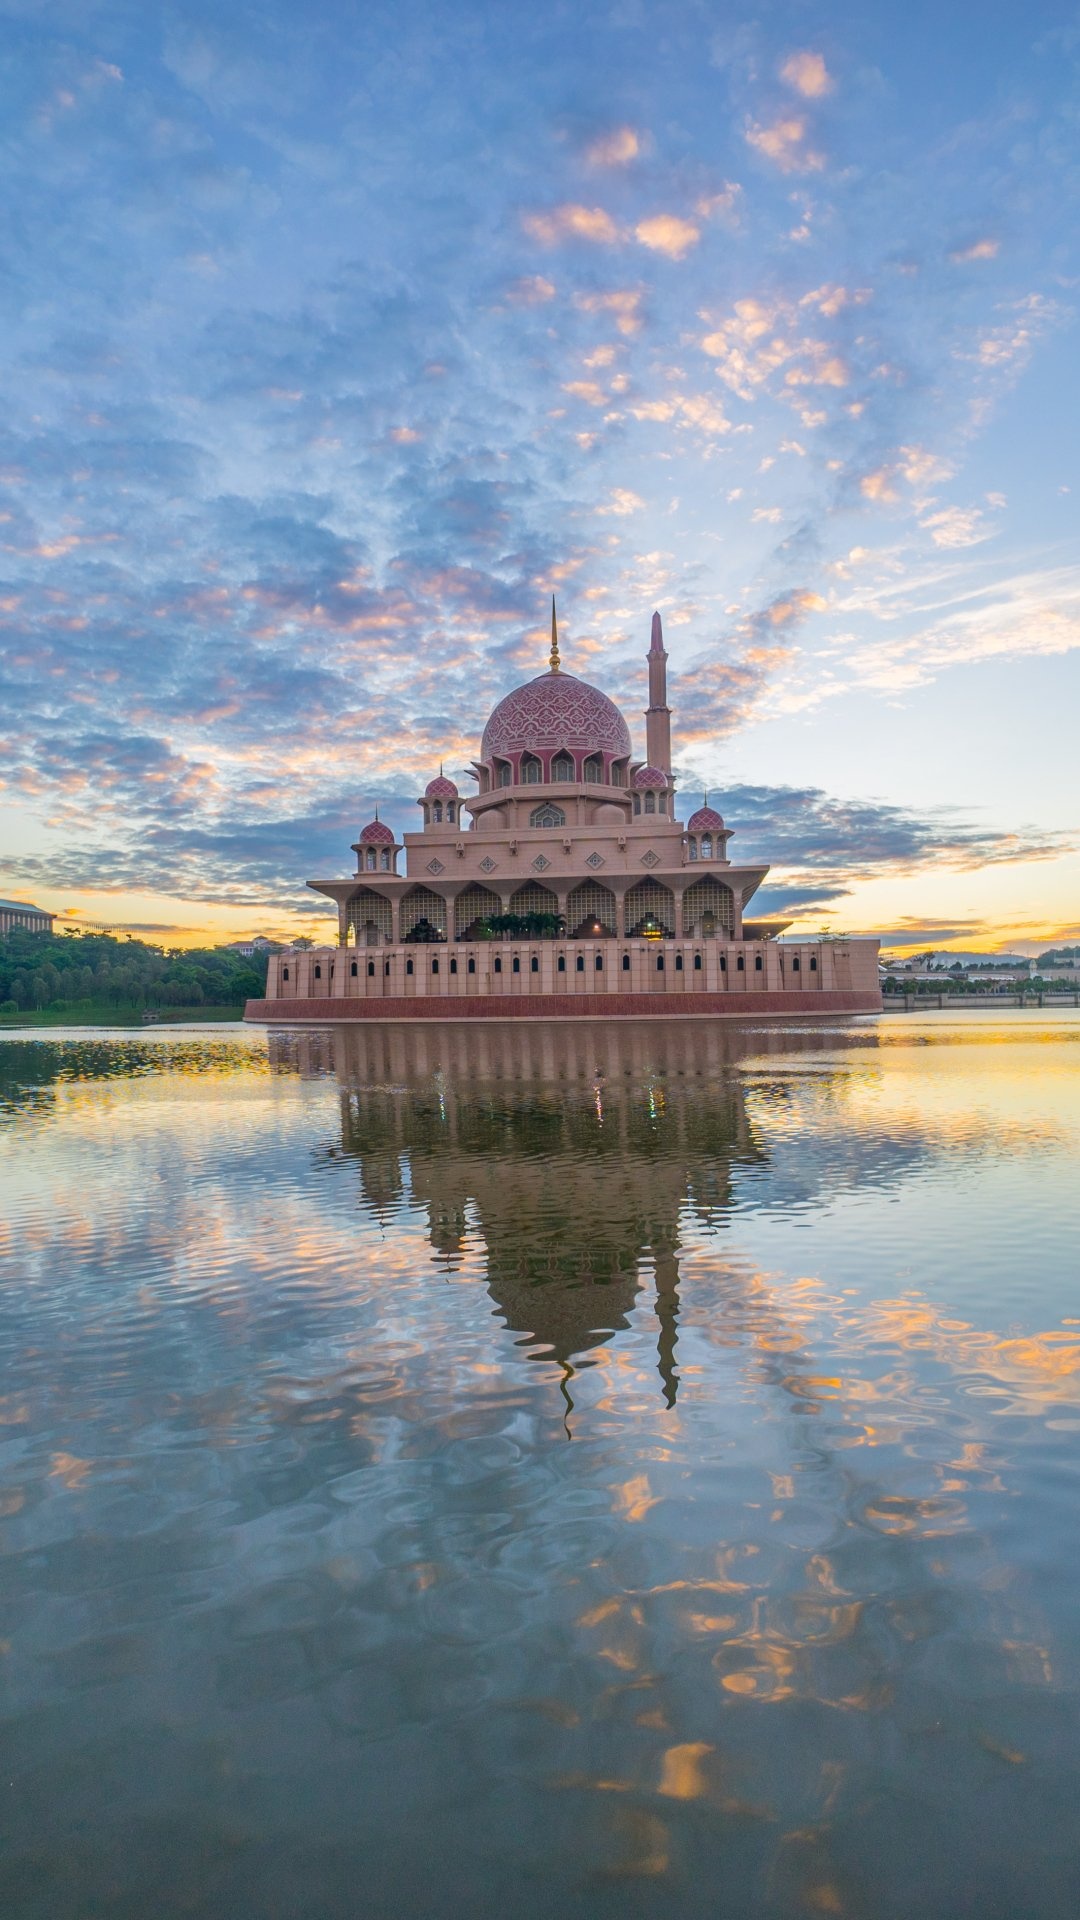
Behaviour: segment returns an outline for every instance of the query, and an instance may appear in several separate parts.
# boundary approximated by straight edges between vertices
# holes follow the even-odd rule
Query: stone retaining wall
[[[245,1020],[279,1024],[390,1021],[558,1020],[577,1017],[596,1019],[618,1018],[681,1019],[700,1017],[795,1017],[881,1013],[881,996],[877,991],[852,989],[805,992],[732,991],[675,996],[612,993],[601,996],[574,994],[529,995],[518,998],[500,996],[387,998],[367,1000],[249,1000],[245,1010]]]

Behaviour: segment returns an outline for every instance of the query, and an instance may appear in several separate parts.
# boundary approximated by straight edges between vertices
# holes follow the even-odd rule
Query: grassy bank
[[[142,1010],[90,1002],[71,1006],[0,1015],[0,1031],[29,1028],[98,1027],[143,1028]],[[161,1008],[159,1024],[239,1021],[243,1016],[243,1004]],[[157,1023],[145,1023],[149,1028]]]

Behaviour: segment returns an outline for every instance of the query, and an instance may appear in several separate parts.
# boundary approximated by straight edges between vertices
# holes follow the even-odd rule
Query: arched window
[[[698,857],[698,849],[696,837],[691,836],[688,841],[689,861],[697,861]]]
[[[282,979],[287,982],[290,978],[288,965],[282,967]]]
[[[565,973],[566,969],[566,963],[565,956],[560,954],[557,961],[557,971],[560,973]]]
[[[539,970],[539,961],[538,957],[534,955],[531,959],[531,971],[536,974]]]
[[[314,970],[314,977],[317,979],[321,978],[322,974],[321,965],[316,964]]]
[[[406,962],[406,974],[410,976],[413,975],[414,969],[414,962],[410,957]]]
[[[817,971],[818,965],[816,956],[812,955],[810,959],[810,971]]]
[[[622,971],[630,971],[631,967],[630,955],[625,953],[622,957]]]
[[[367,848],[366,865],[368,870],[375,870],[376,866],[376,853],[375,848]]]
[[[702,970],[702,957],[700,953],[694,955],[694,970],[698,971]]]
[[[644,810],[646,814],[654,814],[656,811],[656,796],[652,791],[646,793],[645,798]]]
[[[801,969],[801,965],[800,956],[797,954],[792,957],[791,967],[793,972],[800,971]]]
[[[497,785],[501,787],[508,787],[511,783],[511,770],[508,764],[502,763],[498,766],[497,775]]]
[[[635,815],[640,815],[641,811],[641,797],[639,793],[635,791],[633,799],[633,811]]]
[[[373,961],[369,961],[367,965],[367,977],[372,979],[375,975],[375,964]],[[354,963],[353,969],[353,973],[356,974],[356,967]]]
[[[737,958],[736,966],[738,971],[745,971],[745,958],[741,953]]]
[[[584,956],[579,954],[576,961],[576,970],[580,972],[584,972],[585,966]]]
[[[701,840],[701,857],[709,860],[712,856],[712,836],[709,834],[703,834]]]
[[[521,761],[521,781],[526,784],[540,784],[542,777],[542,764],[535,756],[524,754]]]
[[[512,971],[516,974],[520,973],[520,957],[515,954],[512,961]]]
[[[431,972],[434,976],[438,974],[440,970],[439,962],[438,958],[433,958],[431,965]]]
[[[494,962],[494,972],[501,975],[502,969],[502,961],[501,956],[496,956]]]
[[[529,822],[531,828],[552,828],[564,826],[566,822],[566,814],[562,808],[549,802],[542,805],[532,810]]]
[[[584,765],[584,775],[586,782],[597,783],[603,780],[603,766],[600,756],[595,755],[587,758]]]
[[[613,765],[611,772],[611,784],[621,787],[626,786],[626,766],[624,762],[620,762]]]
[[[391,970],[391,965],[388,959],[384,964],[384,976],[389,978]]]
[[[665,958],[663,954],[657,955],[656,966],[657,972],[664,971],[665,965]]]
[[[443,816],[443,811],[441,802],[436,801],[433,805],[432,811],[433,819],[435,823],[441,824]]]
[[[684,971],[683,955],[677,953],[675,961],[675,971]]]
[[[389,848],[383,848],[381,851],[381,869],[388,872],[391,870],[391,853]]]
[[[552,762],[551,776],[554,782],[572,782],[574,778],[574,762],[566,753],[559,753]]]
[[[358,966],[356,961],[352,961],[350,968],[350,973],[351,977],[357,977],[358,973]],[[373,972],[373,966],[369,965],[369,972]]]
[[[467,965],[467,972],[470,974],[475,974],[476,968],[475,957],[469,957]]]
[[[722,954],[720,957],[720,971],[725,974],[727,970],[727,961],[726,956]],[[701,959],[699,955],[697,959]]]
[[[755,971],[763,971],[763,960],[760,954],[755,957]]]
[[[603,970],[603,956],[599,953],[595,955],[594,964],[594,969],[597,973]]]
[[[449,824],[454,824],[455,820],[455,803],[448,801],[446,811],[446,817]]]

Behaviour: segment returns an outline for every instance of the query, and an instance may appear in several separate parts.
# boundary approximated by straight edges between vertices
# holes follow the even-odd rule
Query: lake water
[[[280,1034],[233,1028],[0,1040],[0,1688],[0,1908],[8,1920],[332,1920],[359,1917],[849,1916],[851,1920],[1073,1920],[1080,1891],[1080,1014],[1011,1010],[772,1029],[689,1023]]]

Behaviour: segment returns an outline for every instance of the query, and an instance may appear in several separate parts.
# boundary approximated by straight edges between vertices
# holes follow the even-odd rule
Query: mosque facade
[[[401,840],[377,817],[358,833],[353,874],[307,882],[338,908],[337,943],[271,955],[265,1000],[248,1002],[247,1018],[277,1021],[775,1014],[800,1015],[880,1011],[877,940],[779,941],[787,922],[746,917],[769,866],[730,859],[733,831],[710,804],[678,818],[662,622],[654,613],[649,650],[644,759],[636,757],[624,715],[602,691],[562,670],[553,606],[549,671],[508,693],[488,718],[471,772],[477,791],[465,796],[440,770],[418,800],[422,826]]]

